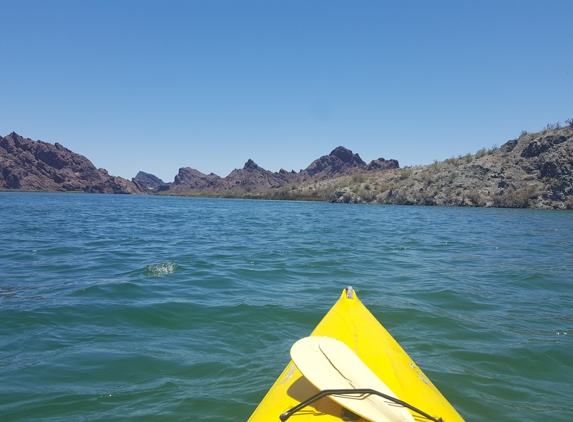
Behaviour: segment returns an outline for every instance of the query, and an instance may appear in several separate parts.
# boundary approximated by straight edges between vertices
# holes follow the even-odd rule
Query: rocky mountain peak
[[[366,163],[362,160],[358,154],[353,154],[352,151],[344,147],[340,146],[332,151],[328,156],[322,156],[309,165],[303,172],[303,179],[315,178],[324,179],[333,177],[337,175],[347,174],[362,170],[366,170]]]
[[[245,164],[243,168],[245,170],[255,170],[261,168],[251,159],[249,159]]]
[[[352,151],[342,146],[339,146],[332,151],[329,155],[337,158],[344,163],[356,165],[361,165],[366,164],[360,157],[358,154],[353,154]]]

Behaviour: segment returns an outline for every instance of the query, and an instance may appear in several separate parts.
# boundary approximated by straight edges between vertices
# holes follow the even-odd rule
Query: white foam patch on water
[[[160,277],[164,275],[174,273],[178,267],[175,263],[170,261],[170,262],[152,265],[147,266],[146,269],[147,275],[155,277]]]

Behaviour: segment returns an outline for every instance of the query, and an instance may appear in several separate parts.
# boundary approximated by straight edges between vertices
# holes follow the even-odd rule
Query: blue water
[[[0,420],[134,420],[245,421],[288,362],[288,349],[296,340],[309,334],[348,284],[354,286],[362,301],[392,334],[467,421],[572,421],[573,413],[573,212],[415,207],[134,196],[14,193],[0,193]]]

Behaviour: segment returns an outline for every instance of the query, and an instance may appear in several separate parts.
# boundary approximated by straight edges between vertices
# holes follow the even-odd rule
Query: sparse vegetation
[[[555,122],[557,123],[550,123],[546,125],[545,130],[553,130],[561,128],[561,126],[560,122]]]
[[[366,179],[363,173],[356,173],[352,175],[352,182],[356,184],[356,183],[361,184],[359,183],[364,183]]]
[[[486,155],[487,151],[487,149],[485,148],[480,148],[482,149],[478,150],[475,156],[477,158],[481,158]]]
[[[408,168],[403,168],[402,170],[401,168],[400,174],[399,176],[401,180],[405,180],[411,177],[413,172],[412,169]]]
[[[530,198],[534,196],[536,191],[535,187],[531,186],[527,186],[526,188],[520,191],[516,191],[514,188],[510,187],[503,192],[493,197],[494,206],[502,208],[527,208],[530,202]]]
[[[512,140],[509,146],[482,148],[474,154],[470,153],[453,157],[424,166],[417,166],[373,172],[345,175],[332,179],[289,184],[279,188],[265,189],[240,189],[224,191],[200,191],[176,193],[182,195],[238,198],[325,201],[347,203],[373,203],[407,205],[425,205],[522,208],[527,207],[573,209],[573,176],[566,180],[561,176],[540,178],[539,174],[543,174],[551,157],[544,154],[548,147],[532,156],[523,155],[524,148],[529,145],[543,145],[548,130],[560,130],[560,124],[551,124],[550,128],[536,133],[522,132],[519,139]],[[573,136],[573,132],[567,136],[567,143],[562,142],[556,143],[566,156],[560,166],[573,167],[573,148],[570,140]],[[573,174],[572,170],[560,170],[560,174]],[[573,118],[565,122],[573,129]]]
[[[478,193],[480,192],[475,191],[471,190],[473,191],[468,191],[465,195],[465,197],[471,206],[481,207],[485,205],[485,201],[483,197]]]

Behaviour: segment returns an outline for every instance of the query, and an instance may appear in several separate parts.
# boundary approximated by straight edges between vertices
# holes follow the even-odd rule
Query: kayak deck
[[[324,336],[334,338],[346,344],[374,374],[381,379],[399,399],[423,411],[437,419],[441,418],[445,422],[463,421],[463,419],[395,340],[362,303],[351,288],[347,288],[311,334],[311,336]],[[248,422],[271,421],[280,421],[280,415],[298,405],[320,391],[303,376],[291,360],[250,418]],[[348,420],[364,421],[365,420],[344,409],[337,403],[328,397],[324,397],[291,415],[288,421],[301,422],[314,420],[324,422]],[[410,411],[415,421],[420,422],[430,420],[415,412]]]

